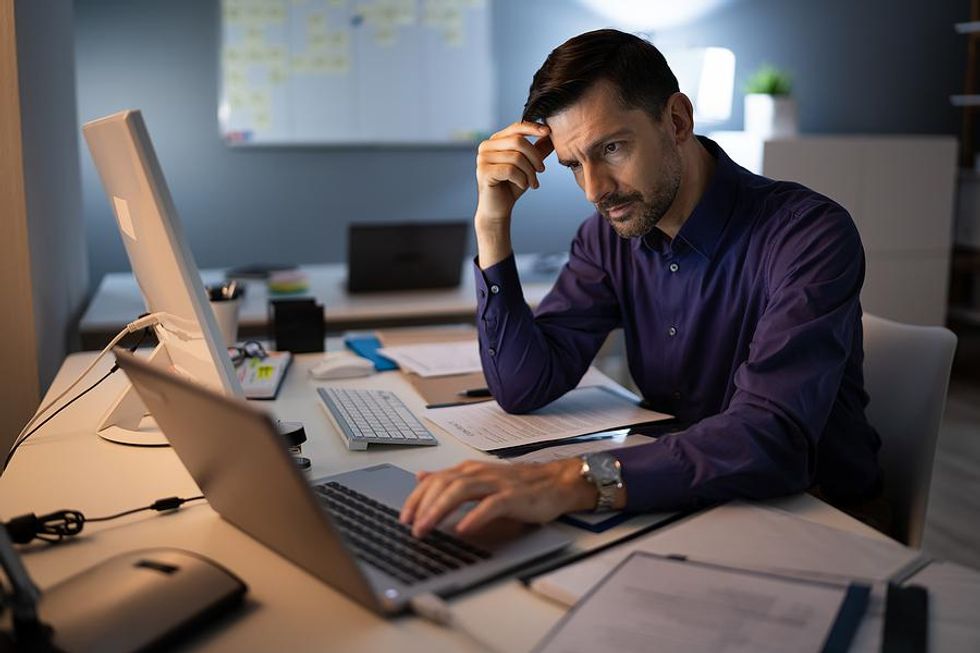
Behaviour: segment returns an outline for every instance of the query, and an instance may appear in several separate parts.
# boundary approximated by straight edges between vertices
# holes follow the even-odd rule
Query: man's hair
[[[679,90],[678,83],[661,52],[649,42],[636,36],[611,29],[603,29],[585,33],[570,39],[552,51],[532,80],[522,119],[526,121],[542,121],[562,111],[575,103],[598,81],[605,80],[613,84],[624,107],[643,109],[656,120],[660,120],[668,99]]]

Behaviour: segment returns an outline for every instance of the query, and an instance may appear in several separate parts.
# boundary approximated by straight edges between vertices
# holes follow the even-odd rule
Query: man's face
[[[679,148],[668,132],[669,123],[665,117],[658,122],[642,109],[627,109],[623,107],[613,86],[602,80],[592,86],[576,104],[546,119],[559,162],[572,170],[576,180],[588,199],[622,238],[643,236],[656,226],[672,205],[679,189],[681,178],[681,164]]]

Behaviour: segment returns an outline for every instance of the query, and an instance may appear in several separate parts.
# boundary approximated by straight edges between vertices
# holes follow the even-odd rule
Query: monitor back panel
[[[451,288],[459,285],[469,226],[466,221],[447,222],[384,224],[350,224],[348,241],[348,291],[353,293],[366,292]]]

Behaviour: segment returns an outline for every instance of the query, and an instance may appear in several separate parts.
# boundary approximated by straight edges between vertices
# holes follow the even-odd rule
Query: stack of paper
[[[578,388],[531,414],[513,415],[506,412],[495,402],[489,402],[427,410],[426,418],[464,443],[482,451],[490,451],[563,439],[637,424],[669,419],[671,416],[642,408],[635,402],[608,388],[594,386]]]

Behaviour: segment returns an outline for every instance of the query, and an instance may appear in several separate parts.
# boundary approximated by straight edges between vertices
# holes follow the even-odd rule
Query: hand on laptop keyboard
[[[506,517],[530,523],[546,523],[567,512],[594,509],[597,499],[595,487],[580,476],[581,460],[574,458],[550,463],[515,464],[468,461],[438,472],[419,472],[417,476],[419,483],[404,504],[400,517],[403,523],[412,525],[412,534],[422,538],[462,504],[472,500],[480,503],[455,526],[459,533],[472,533],[497,518]]]

